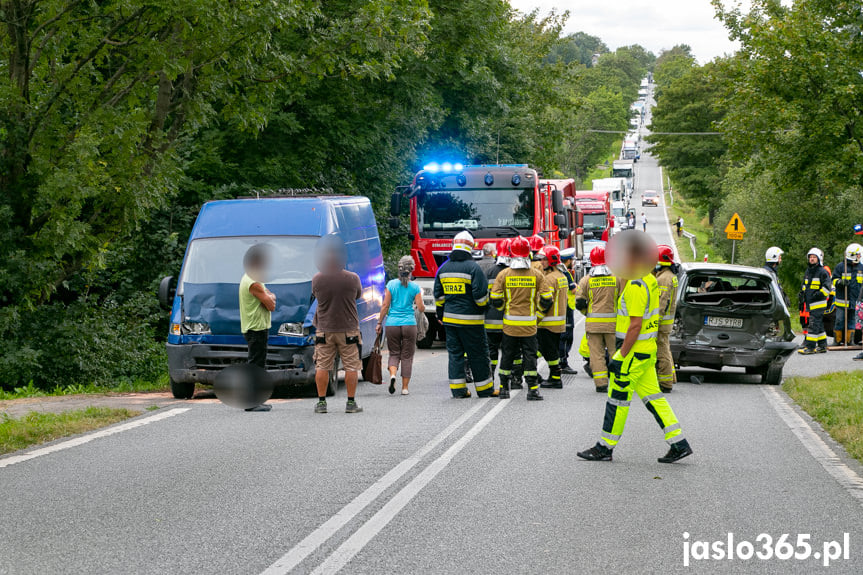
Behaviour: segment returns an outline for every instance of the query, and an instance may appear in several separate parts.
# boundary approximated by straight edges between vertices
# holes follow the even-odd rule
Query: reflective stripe
[[[681,427],[680,423],[676,423],[663,428],[663,432],[667,434],[668,433],[681,429]]]
[[[627,407],[631,405],[631,401],[627,400],[621,400],[610,397],[607,398],[607,402],[612,405],[619,407]],[[620,436],[616,436],[618,440]]]
[[[493,382],[491,379],[487,379],[482,382],[476,383],[475,385],[478,392],[484,391],[492,387],[493,387]]]
[[[823,341],[827,339],[827,338],[826,334],[821,333],[823,334],[817,335],[813,335],[807,334],[806,338],[806,341],[815,341],[813,342]]]
[[[554,326],[565,325],[566,321],[566,316],[544,316],[539,323],[540,326]]]
[[[663,394],[659,393],[660,394],[655,394],[646,396],[642,398],[642,401],[646,404],[651,401],[662,398],[665,396]]]
[[[615,318],[617,314],[613,313],[607,313],[589,312],[586,317],[590,319],[591,318],[604,318],[611,319]]]
[[[534,325],[536,324],[537,320],[536,316],[514,316],[506,315],[503,320],[505,325],[513,325],[517,326]]]
[[[603,379],[608,377],[608,373],[607,371],[599,372],[600,371],[597,371],[593,372],[593,378],[596,379]]]
[[[472,278],[470,274],[452,272],[443,273],[439,274],[438,278],[453,278],[466,279],[469,283]]]
[[[826,301],[819,301],[821,302],[817,302],[810,304],[809,309],[812,310],[824,309],[828,306]]]
[[[684,440],[685,438],[682,433],[681,434],[668,440],[667,440],[669,444],[672,444],[680,442]]]
[[[618,441],[621,439],[621,435],[616,435],[603,431],[601,433],[601,437],[604,439],[608,439],[614,441]]]
[[[658,338],[657,337],[657,332],[651,332],[647,333],[642,333],[637,337],[637,341],[644,341]],[[615,332],[616,337],[620,339],[625,339],[626,335],[626,332]]]
[[[486,323],[485,326],[486,330],[502,330],[503,328],[502,321],[500,325],[496,324],[492,324]]]
[[[462,325],[484,325],[485,321],[485,315],[468,315],[445,312],[443,322],[448,323]]]
[[[478,300],[475,300],[477,304],[477,305],[482,306],[486,305],[488,303],[489,299],[489,295],[487,293],[484,297]]]

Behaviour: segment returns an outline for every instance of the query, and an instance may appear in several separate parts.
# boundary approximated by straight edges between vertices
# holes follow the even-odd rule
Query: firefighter
[[[498,364],[499,353],[503,332],[503,312],[492,306],[487,306],[485,317],[485,328],[489,351],[489,356],[491,368],[491,379],[494,380]],[[496,278],[499,273],[508,267],[509,261],[509,250],[510,238],[502,241],[497,249],[497,260],[482,259],[479,263],[487,278],[489,294],[491,292]]]
[[[670,335],[674,321],[677,303],[678,279],[679,266],[674,262],[674,251],[669,245],[659,245],[658,250],[658,263],[655,274],[659,286],[660,294],[659,307],[661,316],[657,339],[657,376],[660,388],[663,393],[670,393],[676,380],[676,375],[670,347]]]
[[[576,455],[581,458],[593,461],[611,461],[613,448],[618,444],[624,429],[633,393],[637,393],[663,430],[666,441],[670,447],[666,455],[657,460],[662,463],[672,463],[692,454],[692,450],[684,436],[680,425],[665,396],[660,392],[656,374],[656,339],[659,326],[660,312],[659,308],[660,292],[658,283],[653,274],[649,273],[640,279],[627,281],[622,292],[616,318],[617,337],[623,340],[609,363],[611,378],[600,442]],[[625,255],[631,262],[626,268],[654,267],[656,256],[652,249],[633,243]]]
[[[511,244],[512,257],[509,268],[498,274],[491,295],[491,301],[494,306],[504,311],[502,347],[502,355],[500,363],[500,399],[509,399],[513,360],[520,350],[524,363],[524,376],[528,389],[527,400],[542,400],[537,379],[537,323],[538,315],[543,315],[551,309],[554,303],[554,292],[543,274],[532,267],[530,260],[530,246],[526,238],[516,237]]]
[[[817,248],[812,248],[807,254],[808,266],[804,276],[803,284],[798,297],[801,310],[809,315],[804,347],[798,351],[802,354],[807,355],[817,353],[827,353],[826,344],[827,338],[824,328],[824,317],[831,292],[831,276],[823,266],[823,252]]]
[[[590,256],[591,266],[590,273],[579,281],[576,296],[576,308],[586,317],[585,328],[590,354],[590,368],[597,393],[606,393],[608,389],[608,370],[605,359],[615,351],[616,307],[622,284],[611,272],[606,265],[604,247],[598,246],[591,250]]]
[[[776,246],[768,248],[765,254],[765,264],[764,269],[768,271],[778,282],[778,268],[782,261],[783,250]]]
[[[539,260],[544,266],[543,271],[545,278],[553,292],[554,303],[551,309],[545,314],[541,316],[538,324],[537,337],[538,350],[549,366],[549,381],[540,383],[540,387],[559,389],[563,387],[561,376],[559,349],[560,338],[566,327],[566,313],[570,283],[566,276],[559,269],[561,262],[559,248],[552,245],[546,245],[539,253]]]
[[[566,261],[561,253],[562,264],[559,267],[560,271],[566,276],[569,289],[567,296],[566,323],[565,330],[560,336],[559,353],[561,370],[562,374],[569,374],[573,375],[578,373],[576,369],[569,366],[569,357],[574,341],[574,318],[576,286],[573,276],[571,266],[573,265],[575,258],[570,256]]]
[[[465,354],[470,365],[478,397],[488,397],[494,394],[494,386],[490,376],[490,367],[488,359],[488,349],[484,326],[486,308],[489,300],[487,278],[473,258],[472,253],[475,247],[475,240],[468,231],[462,231],[455,236],[450,257],[439,269],[435,279],[433,292],[437,308],[437,315],[444,325],[449,362],[448,368],[451,392],[454,398],[466,398],[472,396],[466,385]]]
[[[856,305],[859,300],[863,285],[863,264],[861,264],[861,256],[863,256],[863,246],[853,242],[845,249],[845,260],[834,268],[832,275],[835,293],[835,305],[837,309],[835,331],[835,343],[838,345],[842,344],[851,345],[856,339],[854,335],[856,320]]]

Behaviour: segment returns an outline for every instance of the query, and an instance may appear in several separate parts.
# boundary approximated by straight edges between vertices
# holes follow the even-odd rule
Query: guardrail
[[[683,230],[682,235],[689,240],[693,256],[693,260],[697,260],[696,238],[695,234]]]

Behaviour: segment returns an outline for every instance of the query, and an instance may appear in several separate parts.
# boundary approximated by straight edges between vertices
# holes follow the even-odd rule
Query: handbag
[[[383,383],[382,364],[382,357],[380,349],[381,339],[381,335],[379,334],[376,339],[372,350],[368,360],[366,372],[364,379],[375,385],[380,385]]]

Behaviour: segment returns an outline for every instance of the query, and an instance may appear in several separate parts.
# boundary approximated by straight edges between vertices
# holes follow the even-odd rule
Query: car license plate
[[[743,327],[743,318],[734,318],[710,316],[705,316],[705,325],[710,327],[731,328],[735,328],[739,329]]]

